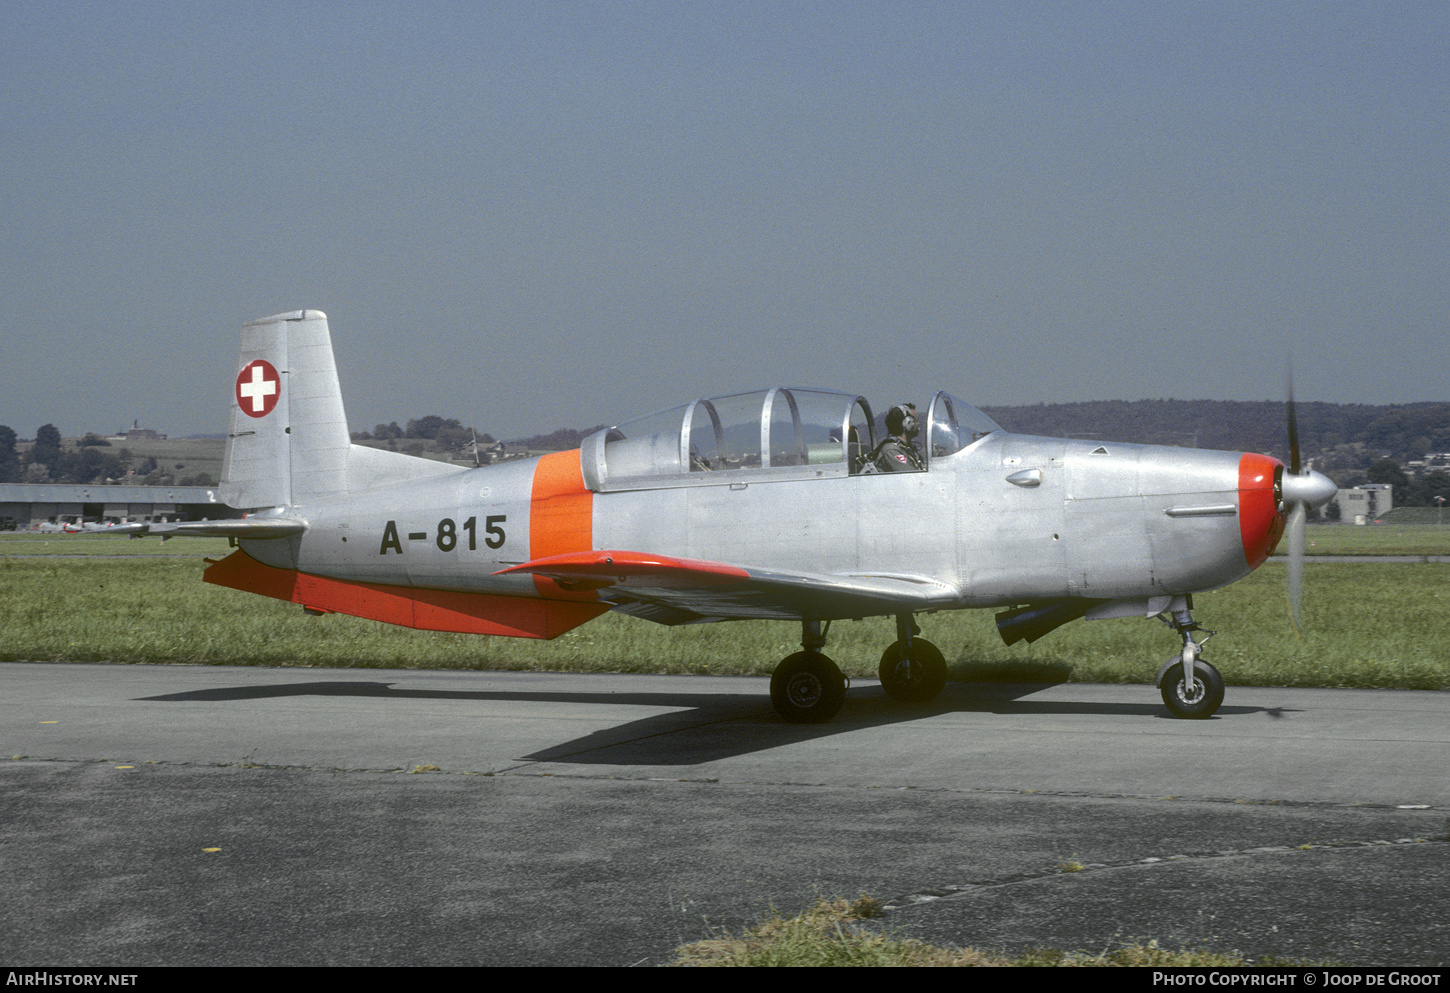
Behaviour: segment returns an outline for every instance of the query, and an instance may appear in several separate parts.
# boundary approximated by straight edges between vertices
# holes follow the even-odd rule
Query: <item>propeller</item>
[[[1308,509],[1326,504],[1337,493],[1337,484],[1322,474],[1302,466],[1291,368],[1289,372],[1286,403],[1290,464],[1280,479],[1281,498],[1288,512],[1286,532],[1288,540],[1288,591],[1291,619],[1296,634],[1302,641],[1301,616],[1306,518]]]

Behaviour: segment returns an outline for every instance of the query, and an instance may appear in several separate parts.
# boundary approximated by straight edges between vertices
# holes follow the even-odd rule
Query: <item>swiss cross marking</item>
[[[274,410],[280,395],[280,377],[275,367],[262,358],[253,361],[241,370],[236,381],[236,399],[242,412],[254,418],[262,417]]]

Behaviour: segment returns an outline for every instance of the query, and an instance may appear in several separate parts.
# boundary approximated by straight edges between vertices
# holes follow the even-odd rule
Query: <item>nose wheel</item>
[[[1165,673],[1160,686],[1163,701],[1175,717],[1187,719],[1204,719],[1212,716],[1221,705],[1224,695],[1224,684],[1221,674],[1210,664],[1198,660],[1194,667],[1194,675],[1191,681],[1185,677],[1185,671],[1181,662],[1172,664]]]

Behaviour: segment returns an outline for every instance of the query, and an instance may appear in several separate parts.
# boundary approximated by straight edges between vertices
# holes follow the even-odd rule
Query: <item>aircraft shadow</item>
[[[794,725],[781,721],[766,696],[760,694],[616,693],[394,689],[388,682],[362,681],[297,683],[197,690],[139,698],[151,702],[215,701],[232,702],[298,696],[376,697],[401,700],[434,699],[669,707],[671,711],[612,726],[520,757],[525,762],[567,762],[590,765],[692,765],[841,734],[947,714],[972,712],[1008,715],[1113,715],[1172,720],[1161,703],[1044,701],[1021,699],[1052,684],[953,682],[931,704],[907,705],[891,700],[874,680],[860,682],[847,693],[846,703],[836,720],[826,725]],[[1259,707],[1221,707],[1219,715],[1240,715],[1266,711]],[[1141,694],[1148,688],[1124,683],[1124,695]]]

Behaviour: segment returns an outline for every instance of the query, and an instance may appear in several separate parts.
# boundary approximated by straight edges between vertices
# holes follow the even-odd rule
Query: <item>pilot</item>
[[[892,407],[887,413],[885,419],[888,437],[879,443],[868,459],[875,472],[893,472],[924,471],[924,464],[920,454],[912,440],[919,434],[915,404],[900,404]]]

